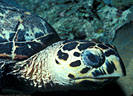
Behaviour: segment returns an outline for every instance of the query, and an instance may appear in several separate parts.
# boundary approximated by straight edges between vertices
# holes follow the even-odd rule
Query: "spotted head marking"
[[[124,74],[125,76],[125,69],[121,59],[116,50],[114,47],[108,44],[101,43],[92,41],[62,41],[59,48],[55,53],[54,58],[54,62],[55,62],[53,66],[55,73],[54,73],[56,77],[57,81],[64,85],[78,84],[84,81],[87,81],[97,83],[101,83],[109,81],[111,79],[123,76]]]

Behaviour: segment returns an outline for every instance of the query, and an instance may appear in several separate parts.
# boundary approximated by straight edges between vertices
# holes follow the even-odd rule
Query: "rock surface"
[[[113,39],[115,35],[116,30],[123,26],[124,24],[128,23],[131,19],[127,18],[130,16],[133,17],[132,12],[132,8],[129,7],[123,10],[113,7],[109,6],[110,4],[109,0],[103,0],[105,2],[101,2],[103,1],[101,0],[84,0],[84,2],[80,0],[36,0],[16,0],[18,3],[35,13],[46,19],[55,29],[58,33],[61,38],[64,39],[98,39],[101,41],[108,42],[108,43],[112,42]]]

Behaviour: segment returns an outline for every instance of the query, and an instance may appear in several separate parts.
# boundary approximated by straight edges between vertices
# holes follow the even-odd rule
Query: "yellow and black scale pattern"
[[[65,41],[60,41],[53,44],[49,46],[43,50],[24,61],[16,63],[13,70],[12,74],[17,76],[15,77],[20,78],[22,78],[26,80],[30,80],[31,86],[39,88],[45,87],[48,91],[49,89],[47,85],[52,86],[50,87],[55,87],[55,85],[66,87],[66,86],[70,86],[72,87],[76,85],[81,85],[81,87],[84,81],[90,82],[86,85],[88,85],[88,89],[98,88],[104,84],[111,81],[112,80],[120,77],[125,75],[126,74],[125,70],[124,65],[115,47],[108,44],[101,43],[101,42],[90,41],[80,40],[82,41],[67,40]]]
[[[55,60],[56,64],[62,68],[64,68],[64,72],[66,70],[68,70],[67,76],[72,79],[74,79],[80,82],[81,81],[83,81],[79,79],[83,79],[93,81],[103,82],[107,80],[109,80],[105,78],[116,76],[124,75],[125,73],[125,71],[123,63],[119,56],[115,47],[108,44],[106,44],[99,42],[100,43],[93,41],[87,41],[83,40],[79,41],[71,41],[67,40],[69,41],[64,41],[60,47],[59,51],[58,49],[57,55],[55,58]],[[118,75],[117,72],[122,74],[120,74]],[[56,68],[59,70],[61,69]],[[66,68],[68,69],[65,69]],[[103,79],[100,79],[101,78]]]
[[[72,40],[60,41],[58,36],[54,30],[45,20],[22,9],[14,7],[0,1],[0,87],[7,86],[9,83],[9,88],[17,87],[18,88],[29,89],[33,90],[33,88],[37,88],[37,90],[44,87],[49,90],[48,86],[55,87],[55,85],[66,87],[67,86],[73,86],[85,81],[94,82],[91,87],[89,82],[87,88],[98,87],[94,84],[98,83],[102,84],[111,80],[125,75],[125,69],[122,61],[115,48],[111,45],[93,41],[76,41]]]

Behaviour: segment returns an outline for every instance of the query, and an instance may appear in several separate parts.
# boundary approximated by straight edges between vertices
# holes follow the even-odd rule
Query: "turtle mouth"
[[[114,76],[110,77],[82,77],[81,79],[81,77],[73,79],[73,80],[86,79],[95,79],[99,80],[108,79],[119,78],[119,76]]]
[[[71,82],[72,82],[76,85],[78,85],[82,87],[87,88],[91,86],[92,91],[94,89],[92,88],[93,86],[95,90],[96,89],[100,87],[104,86],[104,84],[106,84],[112,81],[116,80],[121,76],[106,76],[92,77],[89,76],[85,77],[78,77],[71,80]]]
[[[80,79],[84,80],[97,81],[109,80],[116,79],[121,77],[121,75],[118,74],[114,75],[105,75],[94,77],[87,76],[85,77],[80,77],[74,78],[72,79],[76,81],[77,80],[82,80]]]

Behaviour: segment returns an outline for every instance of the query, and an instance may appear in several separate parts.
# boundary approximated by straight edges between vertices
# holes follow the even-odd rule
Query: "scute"
[[[29,57],[38,52],[46,47],[59,40],[59,38],[56,33],[54,29],[44,20],[42,18],[30,13],[29,11],[6,4],[8,3],[3,3],[3,1],[0,1],[0,58],[7,58],[19,60],[28,58]]]

